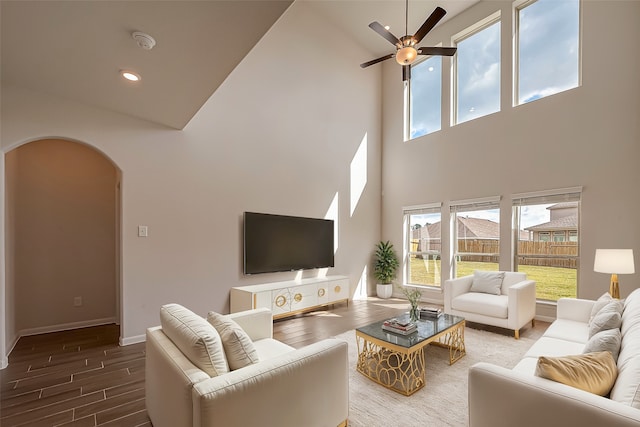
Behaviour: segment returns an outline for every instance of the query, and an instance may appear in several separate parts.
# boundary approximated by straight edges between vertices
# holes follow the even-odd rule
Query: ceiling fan
[[[446,12],[443,8],[437,7],[425,21],[413,36],[408,34],[408,0],[406,0],[405,15],[405,35],[399,38],[394,35],[386,28],[376,21],[369,24],[369,27],[390,42],[396,47],[396,52],[361,64],[360,67],[364,68],[395,57],[396,61],[402,66],[403,78],[403,82],[411,79],[411,64],[416,60],[418,55],[430,55],[453,56],[456,52],[457,48],[453,47],[416,47],[421,41],[436,25],[444,16]]]

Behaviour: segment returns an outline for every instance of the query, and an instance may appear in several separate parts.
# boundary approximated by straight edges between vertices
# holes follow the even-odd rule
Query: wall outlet
[[[83,302],[82,301],[82,297],[80,296],[76,296],[78,297],[74,297],[73,301],[73,305],[76,307],[78,307],[82,306]]]
[[[148,227],[143,225],[139,225],[138,228],[138,237],[148,237]]]

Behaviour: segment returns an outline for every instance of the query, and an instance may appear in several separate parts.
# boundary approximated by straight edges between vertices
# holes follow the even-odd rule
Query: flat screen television
[[[244,212],[244,274],[252,274],[334,267],[334,221],[330,220],[249,212]]]

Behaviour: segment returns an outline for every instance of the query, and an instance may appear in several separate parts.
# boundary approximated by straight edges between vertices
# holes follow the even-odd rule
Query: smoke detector
[[[150,50],[157,44],[154,38],[148,34],[138,31],[132,32],[132,37],[136,42],[139,47],[146,50]]]

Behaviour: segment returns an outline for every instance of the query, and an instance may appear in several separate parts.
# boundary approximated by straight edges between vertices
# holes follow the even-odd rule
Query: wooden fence
[[[577,268],[578,245],[577,242],[550,242],[518,241],[518,264],[540,266],[568,268]],[[458,241],[458,254],[470,253],[474,255],[459,255],[463,261],[480,262],[498,262],[498,256],[494,255],[480,255],[483,254],[495,254],[499,253],[499,242],[496,240],[484,239],[469,239]],[[424,242],[421,246],[419,239],[411,239],[411,251],[415,252],[422,251],[434,251],[441,252],[441,242],[432,240],[430,243]]]

